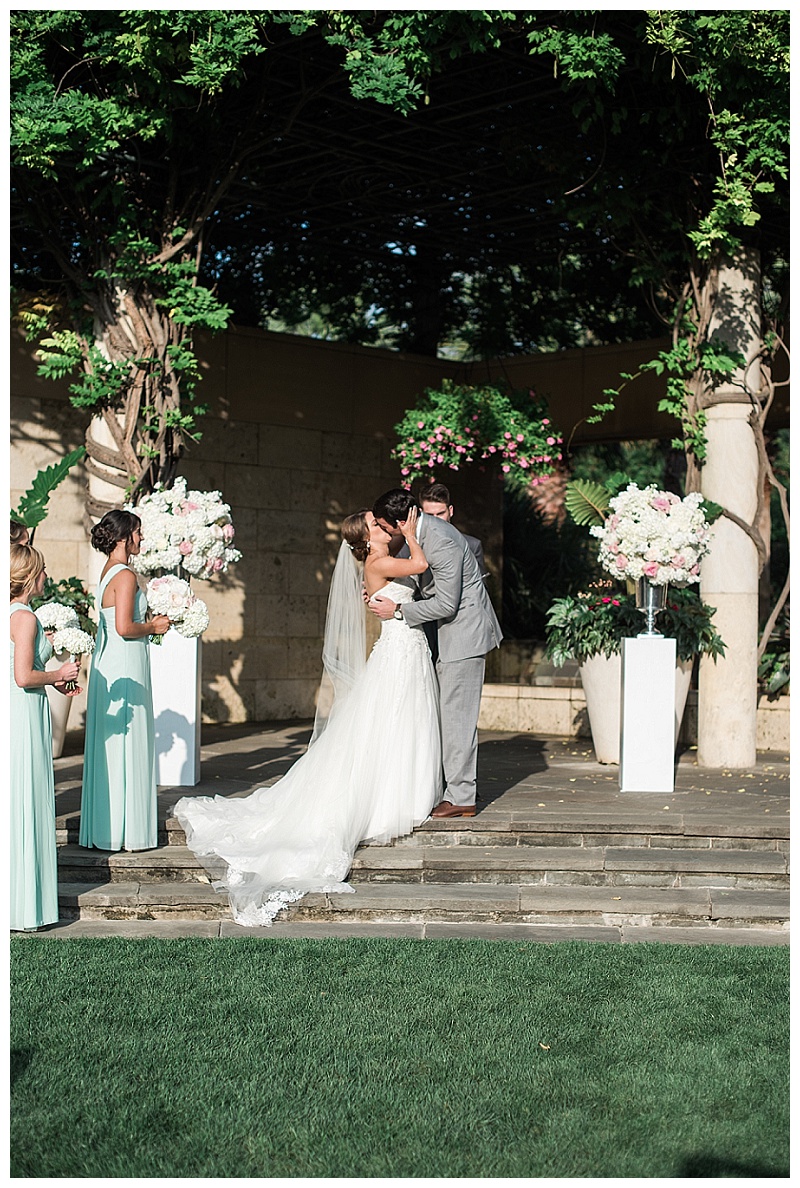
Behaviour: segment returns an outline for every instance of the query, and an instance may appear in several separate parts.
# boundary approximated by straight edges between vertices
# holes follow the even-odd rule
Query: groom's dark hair
[[[390,490],[379,497],[373,506],[373,515],[378,519],[384,519],[395,527],[402,521],[406,521],[410,509],[416,507],[419,511],[419,504],[416,498],[409,490],[400,488]]]

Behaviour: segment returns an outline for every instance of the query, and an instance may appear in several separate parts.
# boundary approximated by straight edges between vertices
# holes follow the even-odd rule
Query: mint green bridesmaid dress
[[[11,640],[10,719],[10,867],[11,873],[10,928],[16,931],[31,930],[58,920],[58,892],[54,782],[50,707],[44,687],[20,688],[14,680],[14,644]],[[34,649],[34,669],[43,671],[52,654],[52,649],[38,620]],[[10,614],[21,612],[32,615],[33,611],[24,603],[10,603]]]
[[[81,804],[79,843],[83,846],[112,851],[154,849],[157,842],[156,763],[148,636],[127,640],[116,632],[114,607],[103,608],[102,599],[107,584],[125,565],[112,566],[98,586],[96,603],[99,613],[99,625],[88,679],[84,771]],[[137,589],[134,607],[134,621],[144,623],[148,606],[144,594]]]

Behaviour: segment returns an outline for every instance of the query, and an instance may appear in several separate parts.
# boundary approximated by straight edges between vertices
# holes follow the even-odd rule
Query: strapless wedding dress
[[[356,847],[365,839],[384,841],[406,834],[428,817],[442,794],[441,751],[437,684],[424,631],[394,619],[382,622],[381,634],[351,692],[320,736],[277,784],[258,789],[245,798],[183,797],[173,810],[185,831],[188,845],[215,878],[215,888],[227,891],[234,919],[241,925],[269,925],[282,908],[311,891],[353,891],[345,882]],[[411,601],[413,591],[399,582],[390,582],[379,592],[397,603]]]

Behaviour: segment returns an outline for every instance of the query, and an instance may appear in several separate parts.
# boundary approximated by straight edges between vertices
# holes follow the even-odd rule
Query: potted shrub
[[[571,658],[579,663],[594,746],[599,763],[619,763],[621,647],[622,639],[639,635],[645,622],[633,596],[617,591],[611,581],[598,583],[580,595],[555,600],[547,615],[547,655],[558,667]],[[716,657],[724,654],[724,643],[712,624],[714,609],[706,605],[694,590],[671,588],[657,624],[662,635],[676,639],[677,656],[675,715],[675,740],[678,735],[691,679],[694,656],[702,653]]]

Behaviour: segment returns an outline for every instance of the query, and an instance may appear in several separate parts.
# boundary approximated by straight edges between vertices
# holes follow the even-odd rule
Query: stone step
[[[168,845],[152,850],[129,852],[106,852],[68,844],[58,848],[59,877],[63,881],[98,883],[196,882],[209,884],[210,877],[193,852],[184,846]]]
[[[629,926],[723,925],[727,927],[785,928],[789,912],[789,891],[704,888],[605,887],[467,883],[423,884],[361,884],[354,884],[351,893],[311,894],[284,910],[279,920],[330,920],[399,922],[516,923]],[[151,883],[95,883],[63,882],[58,889],[62,917],[66,919],[153,920],[178,918],[192,920],[229,918],[226,895],[217,894],[209,884],[167,881]]]
[[[400,849],[405,847],[469,845],[484,846],[496,845],[575,846],[589,848],[599,846],[717,849],[748,849],[789,853],[789,820],[729,825],[715,817],[706,822],[676,820],[669,824],[661,820],[655,826],[653,811],[646,818],[636,815],[627,820],[618,813],[586,813],[578,817],[573,815],[537,821],[528,818],[513,820],[519,814],[508,814],[489,820],[482,817],[444,820],[428,820],[409,834],[384,844],[380,848]],[[185,833],[176,818],[167,818],[159,835],[159,845],[186,847]],[[74,838],[70,832],[70,841],[77,841],[77,831]]]
[[[695,923],[691,926],[586,925],[447,922],[387,923],[379,921],[351,921],[345,920],[277,922],[270,927],[244,928],[227,919],[184,920],[174,917],[162,919],[64,919],[37,932],[21,934],[26,940],[119,937],[127,940],[192,938],[205,939],[254,937],[274,939],[296,938],[323,939],[375,938],[432,940],[439,939],[473,939],[535,943],[539,944],[579,940],[604,943],[724,944],[738,946],[788,945],[790,938],[788,929],[751,926],[740,928]]]
[[[537,884],[544,883],[580,883],[596,885],[702,886],[781,889],[789,886],[788,855],[777,851],[627,847],[492,846],[458,845],[454,846],[362,847],[355,855],[349,882],[421,883],[448,882]]]
[[[178,919],[186,921],[197,920],[217,920],[230,917],[226,895],[217,893],[210,884],[184,880],[175,882],[110,882],[106,883],[67,881],[59,883],[59,913],[61,919],[104,920],[145,920]]]
[[[443,883],[635,885],[670,887],[714,886],[777,890],[788,886],[788,855],[777,851],[632,847],[598,847],[473,845],[398,847],[362,846],[356,853],[349,879],[350,883]],[[108,852],[68,845],[59,848],[59,870],[62,881],[101,883],[211,882],[209,875],[189,848],[173,845],[150,851]]]

